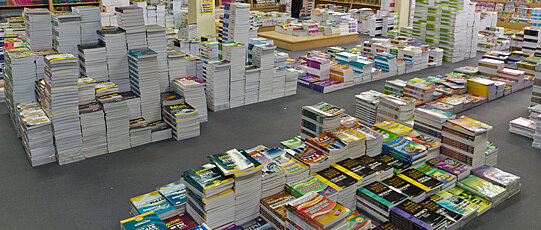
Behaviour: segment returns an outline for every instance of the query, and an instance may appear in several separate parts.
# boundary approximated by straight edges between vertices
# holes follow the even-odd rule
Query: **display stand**
[[[273,40],[275,45],[280,48],[288,50],[297,50],[310,49],[320,47],[339,45],[339,44],[355,42],[358,41],[358,33],[354,33],[345,35],[331,36],[294,36],[281,33],[274,31],[269,31],[267,32],[262,32],[258,33],[259,37],[265,38]]]

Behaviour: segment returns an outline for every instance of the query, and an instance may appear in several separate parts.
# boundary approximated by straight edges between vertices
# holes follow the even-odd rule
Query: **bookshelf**
[[[100,3],[99,1],[91,2],[77,2],[69,3],[71,2],[65,3],[53,3],[53,1],[51,0],[47,0],[49,1],[45,4],[41,4],[21,5],[10,5],[0,6],[0,10],[5,9],[13,9],[32,8],[37,8],[46,7],[50,10],[54,10],[55,5],[56,6],[74,6],[93,5],[99,5]]]
[[[335,4],[349,7],[349,9],[360,8],[371,8],[378,9],[380,8],[380,4],[378,4],[370,2],[355,0],[316,0],[316,5],[319,4]]]
[[[500,11],[489,9],[486,11],[498,12],[498,19],[497,26],[512,30],[522,30],[523,27],[529,26],[529,23],[518,22],[514,22],[506,20],[502,20],[500,17],[500,13],[504,13],[509,14],[514,16],[519,15],[528,15],[529,19],[531,16],[531,8],[541,8],[541,3],[534,3],[522,1],[514,1],[494,0],[475,0],[478,4],[478,10],[479,8],[479,4],[484,4],[491,3],[495,5],[498,4],[504,4],[504,11]],[[514,4],[515,10],[516,11],[520,4],[528,4],[528,9],[526,13],[522,13],[510,11],[505,11],[505,4]]]

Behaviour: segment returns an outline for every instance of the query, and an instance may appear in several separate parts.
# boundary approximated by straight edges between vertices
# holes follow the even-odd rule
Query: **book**
[[[475,176],[471,175],[464,179],[457,182],[457,186],[465,190],[473,193],[492,202],[495,207],[500,203],[507,198],[508,195],[506,189],[500,186],[491,183],[485,180]]]
[[[307,226],[323,229],[328,229],[333,227],[340,226],[345,223],[345,219],[349,210],[343,206],[320,195],[314,192],[312,192],[302,197],[296,199],[290,202],[286,205],[288,218],[305,229],[309,229]]]
[[[479,216],[485,213],[492,208],[492,202],[491,202],[472,193],[458,187],[454,187],[448,191],[449,193],[454,195],[460,198],[468,201],[473,204],[479,205],[479,209],[477,210],[478,214],[477,215]]]
[[[181,178],[184,183],[191,191],[196,193],[201,196],[210,197],[218,194],[228,189],[231,189],[234,179],[231,177],[224,176],[221,172],[215,165],[211,164],[207,164],[197,168],[189,170],[184,171]]]
[[[472,174],[476,176],[491,182],[502,187],[506,188],[508,192],[510,197],[519,192],[521,185],[521,178],[517,176],[510,173],[504,171],[500,169],[489,166],[483,166],[472,170]]]
[[[376,180],[376,172],[366,165],[356,160],[350,159],[344,160],[331,165],[333,167],[348,175],[357,180],[357,183],[359,187],[365,184],[368,184]]]
[[[451,187],[455,184],[457,180],[456,176],[450,173],[426,164],[424,164],[417,168],[416,169],[425,174],[443,183],[442,189],[446,190]]]
[[[163,221],[166,225],[168,230],[187,230],[196,227],[196,225],[193,221],[189,216],[185,214],[181,214],[170,218]]]
[[[255,218],[255,219],[238,226],[240,230],[271,230],[273,229],[271,225],[267,221],[260,217]]]
[[[397,135],[402,137],[408,135],[412,130],[412,128],[406,126],[396,122],[389,120],[388,120],[374,124],[374,127]]]
[[[406,181],[396,176],[393,176],[382,181],[380,182],[386,185],[395,190],[399,191],[405,195],[406,195],[412,200],[416,202],[419,202],[425,198],[425,190],[422,189],[417,186]]]
[[[285,205],[296,198],[286,191],[282,191],[272,195],[261,199],[261,215],[267,219],[276,228],[281,229],[285,229],[285,223],[287,220],[286,210]]]
[[[459,130],[470,134],[473,135],[484,133],[492,129],[492,127],[488,125],[473,119],[469,118],[465,116],[462,116],[456,119],[452,119],[447,121],[447,127],[452,127]]]
[[[411,200],[408,200],[404,202],[391,209],[390,222],[394,225],[402,229],[437,229],[441,228],[446,225],[445,217],[439,214],[424,208],[419,204]]]
[[[407,200],[407,196],[397,191],[392,189],[386,185],[380,182],[374,182],[366,186],[359,188],[357,191],[357,199],[367,206],[366,207],[376,210],[381,214],[387,216],[391,208]]]
[[[421,207],[441,215],[442,216],[446,218],[446,229],[457,229],[461,226],[462,215],[447,209],[436,203],[428,198],[418,203],[422,206]]]
[[[397,176],[404,180],[413,184],[426,191],[427,195],[431,195],[435,193],[440,190],[441,190],[443,183],[423,173],[416,169],[410,169],[398,174],[397,175]]]
[[[338,199],[337,201],[346,207],[354,210],[356,204],[355,199],[355,192],[357,188],[357,180],[343,172],[333,167],[328,168],[323,170],[313,175],[316,178],[322,181],[332,187],[338,190]]]
[[[208,157],[210,161],[214,163],[221,171],[225,176],[234,175],[232,174],[247,172],[254,168],[254,164],[244,155],[236,149],[232,149],[224,153],[215,154]]]
[[[156,189],[163,196],[172,204],[176,207],[180,206],[185,205],[186,201],[186,187],[182,182],[178,181],[160,187]]]
[[[152,211],[150,211],[145,213],[120,221],[120,225],[122,230],[143,230],[150,229],[163,230],[167,229],[167,227],[163,221]]]
[[[158,216],[162,219],[168,219],[176,214],[174,207],[170,202],[157,191],[152,192],[138,196],[130,199],[132,206],[132,210],[131,212],[135,215],[146,213],[152,211]]]

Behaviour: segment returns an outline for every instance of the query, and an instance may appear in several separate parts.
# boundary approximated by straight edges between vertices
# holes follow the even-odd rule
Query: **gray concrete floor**
[[[209,162],[205,156],[234,148],[248,148],[261,144],[271,147],[278,146],[281,141],[299,134],[301,106],[324,101],[341,106],[350,114],[354,113],[354,95],[369,89],[383,90],[384,81],[380,80],[327,94],[323,94],[300,87],[297,95],[219,112],[209,112],[209,122],[202,124],[200,137],[178,142],[172,140],[155,143],[62,166],[51,164],[35,168],[30,167],[20,142],[11,126],[5,106],[0,106],[0,192],[0,203],[3,207],[0,211],[1,229],[118,229],[120,220],[128,217],[130,208],[129,198],[151,191],[157,187],[179,179],[182,172]],[[531,88],[516,93],[462,113],[494,126],[489,138],[500,148],[498,167],[522,177],[522,192],[468,224],[464,229],[541,229],[541,204],[539,200],[541,184],[541,152],[530,147],[532,140],[508,132],[508,122],[519,116],[526,116]],[[404,79],[447,73],[459,66],[478,64],[476,58],[453,64],[447,63],[440,67],[398,77]],[[292,56],[297,56],[307,51],[291,52]],[[349,48],[355,44],[346,44]]]

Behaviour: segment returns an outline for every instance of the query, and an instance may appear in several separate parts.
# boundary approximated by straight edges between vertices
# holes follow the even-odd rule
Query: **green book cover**
[[[236,149],[232,149],[224,153],[220,153],[208,156],[209,160],[217,166],[223,174],[227,176],[248,171],[254,168],[254,163],[246,157],[246,156]]]
[[[212,164],[207,164],[202,166],[195,169],[189,170],[184,171],[182,178],[187,182],[204,194],[206,194],[206,190],[220,185],[229,182],[233,182],[233,178],[224,176],[216,166]]]
[[[478,209],[478,213],[481,214],[489,210],[492,206],[492,202],[489,201],[469,192],[462,189],[458,187],[455,187],[448,191],[450,193],[465,200],[467,200],[474,204],[477,204],[480,208]]]
[[[463,189],[471,192],[481,197],[493,202],[497,200],[506,193],[506,189],[497,185],[492,184],[492,183],[478,177],[471,175],[462,180],[457,182],[457,186]]]

